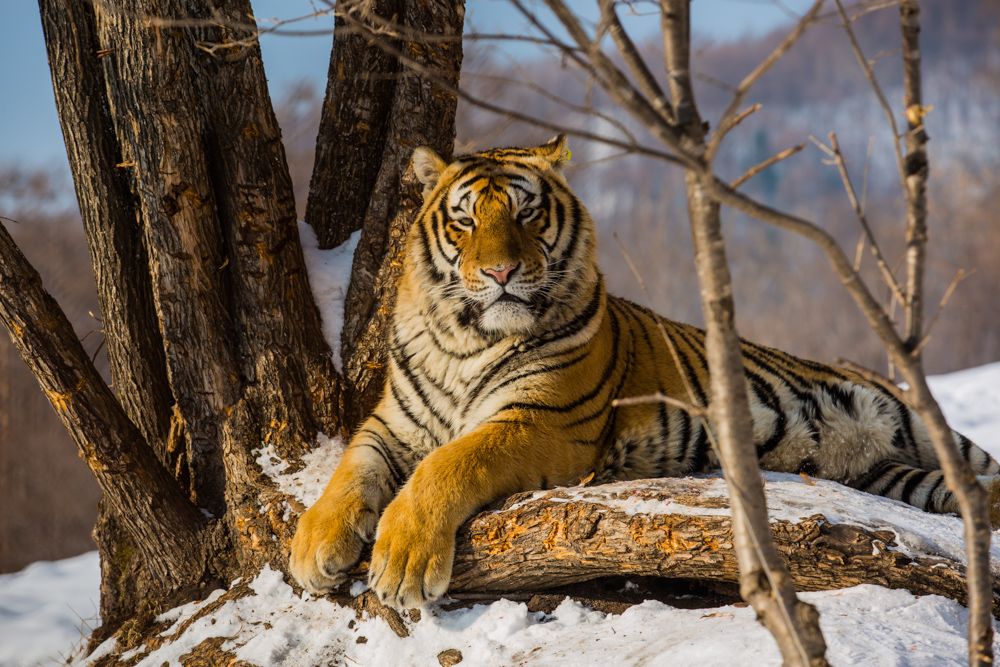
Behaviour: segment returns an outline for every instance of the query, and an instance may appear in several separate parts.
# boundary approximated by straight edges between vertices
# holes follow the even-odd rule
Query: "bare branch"
[[[742,175],[732,182],[732,186],[736,188],[768,168],[798,153],[805,148],[805,144],[798,144],[782,151],[753,166]]]
[[[389,40],[374,34],[355,18],[345,15],[344,19],[353,29],[365,34],[375,43],[399,60],[403,65],[417,74],[433,82],[442,89],[453,93],[468,102],[487,111],[554,132],[560,132],[631,152],[656,158],[672,163],[682,163],[682,157],[654,149],[650,149],[636,142],[631,143],[580,129],[567,127],[559,123],[544,120],[522,112],[505,108],[478,98],[459,87],[452,86],[443,75],[409,57]]]
[[[43,287],[40,277],[17,248],[4,227],[0,225],[0,320],[9,330],[12,341],[35,376],[58,416],[73,438],[120,522],[124,525],[148,560],[149,568],[162,583],[168,586],[181,584],[174,569],[206,572],[206,555],[192,545],[204,545],[209,526],[199,511],[185,496],[127,416],[94,366],[61,309]]]
[[[940,299],[937,310],[927,326],[925,334],[913,352],[918,353],[926,346],[930,339],[932,331],[935,326],[953,294],[962,281],[972,275],[975,271],[967,271],[964,269],[959,269],[954,276]]]
[[[905,303],[905,297],[899,284],[885,259],[864,211],[857,196],[847,168],[845,159],[835,133],[830,131],[829,135],[830,145],[830,153],[840,176],[844,188],[850,203],[861,226],[878,267],[886,284],[890,289],[894,297],[901,303]]]
[[[816,19],[823,4],[824,0],[816,0],[808,11],[798,22],[795,27],[776,48],[743,79],[737,87],[729,104],[720,119],[719,128],[709,140],[706,152],[706,159],[711,163],[726,135],[737,124],[728,122],[736,113],[746,95],[756,82],[797,42]]]
[[[927,211],[926,190],[929,168],[926,147],[928,137],[923,119],[929,110],[922,104],[921,57],[919,45],[919,3],[915,0],[903,0],[900,4],[900,22],[902,31],[904,107],[907,124],[905,161],[901,171],[907,202],[906,250],[907,274],[907,293],[905,331],[906,341],[916,350],[917,341],[921,338],[924,312],[924,277],[926,261],[927,227]]]
[[[619,20],[615,7],[615,0],[600,0],[600,6],[603,23],[607,25],[608,31],[625,61],[631,70],[644,94],[652,101],[654,107],[667,122],[675,122],[673,110],[666,98],[664,92],[652,74],[638,50]]]
[[[680,409],[692,416],[702,419],[707,418],[709,414],[706,408],[671,397],[660,392],[648,395],[622,398],[613,400],[612,407],[622,407],[660,403]]]
[[[848,18],[841,0],[835,0],[836,6],[842,22],[842,26],[849,39],[851,47],[856,59],[878,100],[891,128],[894,150],[901,184],[905,190],[905,185],[902,148],[900,142],[900,134],[896,120],[890,104],[875,76],[871,64],[865,56],[852,26],[853,19]]]

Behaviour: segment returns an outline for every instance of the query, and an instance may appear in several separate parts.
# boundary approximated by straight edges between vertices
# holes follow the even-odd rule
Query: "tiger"
[[[659,394],[707,406],[709,381],[704,332],[607,293],[596,259],[596,225],[561,173],[570,155],[563,135],[538,146],[490,149],[446,161],[426,146],[415,150],[410,164],[423,189],[423,206],[408,231],[387,349],[387,372],[382,399],[353,435],[319,500],[302,514],[290,547],[289,572],[304,589],[320,595],[341,584],[373,539],[367,583],[383,603],[403,610],[441,599],[449,586],[458,527],[475,512],[513,493],[576,484],[593,472],[599,481],[690,475],[720,468],[706,421],[666,402],[615,405],[615,399]],[[813,362],[750,341],[741,343],[757,455],[762,469],[824,478],[937,513],[958,513],[956,499],[946,486],[924,423],[890,388],[849,370]],[[995,487],[1000,464],[957,432],[953,440],[982,481]]]

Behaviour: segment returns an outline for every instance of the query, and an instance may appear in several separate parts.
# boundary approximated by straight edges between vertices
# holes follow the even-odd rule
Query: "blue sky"
[[[62,167],[66,163],[55,108],[37,6],[35,0],[4,0],[3,16],[0,22],[0,89],[4,95],[0,107],[0,164],[16,163],[31,167],[42,166]],[[695,34],[721,41],[733,39],[746,34],[759,34],[791,20],[783,7],[800,13],[810,4],[809,0],[693,0],[693,25]],[[279,96],[292,84],[303,79],[313,81],[320,88],[324,88],[331,43],[329,36],[297,37],[272,35],[261,38],[272,96]],[[505,0],[467,0],[467,28],[487,32],[517,33],[523,31],[524,21]],[[311,0],[253,0],[258,20],[274,17],[286,18],[305,15],[313,11]],[[636,7],[637,16],[626,18],[626,26],[637,36],[654,34],[658,26],[657,17],[640,15],[651,10],[652,4],[639,2]],[[332,24],[329,17],[296,24],[303,29],[321,29]],[[589,0],[569,0],[585,12],[597,3]],[[515,51],[514,56],[526,57],[528,53]]]

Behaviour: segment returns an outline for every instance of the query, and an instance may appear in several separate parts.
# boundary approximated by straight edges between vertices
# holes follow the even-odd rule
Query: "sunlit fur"
[[[395,310],[385,394],[369,419],[358,430],[320,500],[301,519],[292,547],[291,572],[304,587],[317,593],[338,585],[374,536],[369,583],[384,601],[398,607],[415,606],[443,595],[450,579],[456,528],[476,510],[513,492],[575,483],[593,470],[601,480],[684,475],[718,467],[704,422],[663,403],[613,408],[612,399],[660,392],[704,406],[709,388],[702,330],[662,318],[646,309],[606,293],[595,260],[594,224],[558,170],[569,154],[562,137],[537,148],[488,150],[447,164],[428,149],[417,149],[412,166],[425,185],[423,209],[410,231]],[[743,351],[758,454],[764,468],[827,478],[936,512],[955,512],[956,501],[946,488],[922,421],[887,389],[848,372],[745,341]],[[995,476],[1000,465],[957,433],[955,442],[980,475]],[[503,287],[485,271],[517,264]]]

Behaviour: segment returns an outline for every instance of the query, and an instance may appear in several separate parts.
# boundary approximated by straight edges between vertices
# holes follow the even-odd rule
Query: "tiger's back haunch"
[[[614,399],[659,392],[700,405],[707,405],[708,377],[702,330],[661,317],[628,301],[607,295],[596,264],[594,223],[558,171],[569,154],[561,137],[540,147],[489,150],[446,163],[426,148],[415,151],[413,168],[425,186],[424,206],[410,230],[395,308],[384,396],[369,419],[358,429],[321,499],[302,516],[292,547],[291,572],[304,587],[319,592],[339,584],[374,535],[369,583],[386,603],[407,608],[441,596],[448,586],[457,527],[478,508],[514,492],[574,483],[593,471],[603,480],[682,475],[717,468],[706,423],[664,403],[613,408]],[[851,373],[744,341],[743,352],[758,454],[763,468],[825,477],[937,512],[956,511],[921,420],[890,391]],[[955,440],[980,475],[996,475],[1000,465],[958,433]]]

